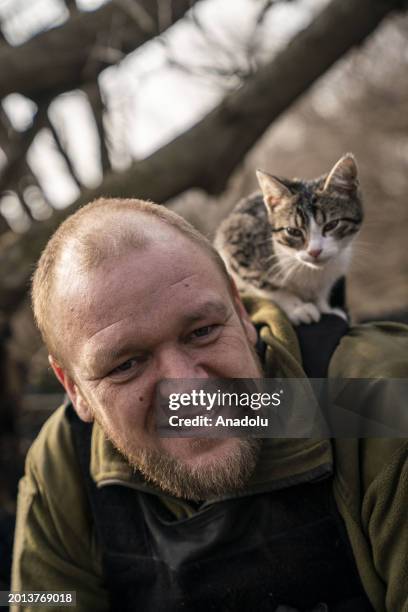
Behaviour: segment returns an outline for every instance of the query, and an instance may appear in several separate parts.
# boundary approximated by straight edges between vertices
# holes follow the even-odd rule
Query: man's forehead
[[[210,286],[224,293],[229,293],[226,279],[208,252],[204,248],[178,233],[172,232],[170,240],[151,240],[140,249],[128,251],[123,257],[105,261],[94,270],[80,271],[74,262],[67,262],[67,268],[60,279],[58,290],[62,312],[55,314],[64,318],[65,327],[78,327],[78,334],[82,325],[87,324],[89,333],[96,333],[98,329],[115,322],[116,314],[119,319],[149,310],[157,310],[159,305],[161,312],[165,315],[167,301],[174,303],[181,294],[189,300],[189,289],[204,290]]]
[[[143,213],[133,215],[128,213],[126,218],[120,220],[120,225],[106,223],[97,227],[98,233],[97,237],[88,235],[84,246],[75,239],[67,244],[61,253],[55,268],[54,287],[56,293],[62,292],[65,297],[75,291],[84,292],[86,286],[93,282],[100,274],[115,268],[119,271],[125,259],[133,257],[135,264],[134,272],[143,275],[145,270],[138,269],[137,262],[138,256],[148,254],[147,262],[150,258],[153,267],[165,259],[173,261],[175,265],[197,264],[198,260],[204,266],[214,266],[218,268],[213,258],[205,247],[184,234],[178,229],[158,219],[153,218]],[[95,245],[95,256],[92,258],[92,245]],[[116,220],[116,216],[112,216],[112,222]],[[147,259],[143,257],[145,266]],[[99,231],[102,226],[103,232]]]

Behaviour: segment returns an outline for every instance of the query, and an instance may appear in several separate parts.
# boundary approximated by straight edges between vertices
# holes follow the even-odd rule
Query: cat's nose
[[[311,256],[317,259],[321,253],[322,251],[322,249],[312,249],[314,250],[309,250],[308,253]]]

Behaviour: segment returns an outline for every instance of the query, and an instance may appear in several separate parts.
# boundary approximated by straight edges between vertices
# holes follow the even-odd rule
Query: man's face
[[[66,272],[70,280],[65,308],[60,314],[62,321],[61,329],[70,330],[69,334],[64,332],[65,352],[70,368],[69,375],[60,370],[59,374],[79,414],[86,420],[96,419],[117,448],[149,478],[173,494],[198,498],[241,485],[255,465],[254,444],[238,438],[204,439],[158,437],[155,429],[153,405],[158,384],[165,378],[259,378],[261,371],[253,348],[256,338],[255,331],[237,297],[232,295],[225,278],[205,251],[176,232],[167,229],[160,238],[141,250],[131,250],[121,258],[105,262],[97,269],[72,281],[73,276]]]

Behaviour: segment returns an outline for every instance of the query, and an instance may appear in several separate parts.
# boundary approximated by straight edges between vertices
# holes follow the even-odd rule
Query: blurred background
[[[219,223],[241,197],[256,189],[255,167],[281,176],[311,178],[328,171],[342,154],[351,150],[358,159],[366,216],[347,283],[348,304],[355,322],[384,318],[408,322],[408,266],[407,251],[408,209],[408,6],[404,0],[87,0],[0,0],[0,522],[0,557],[10,547],[16,488],[27,449],[47,415],[61,402],[62,394],[48,367],[46,352],[32,321],[28,296],[29,281],[36,261],[52,231],[76,207],[100,195],[148,198],[173,208],[210,237]],[[0,570],[0,585],[8,585],[7,567]]]

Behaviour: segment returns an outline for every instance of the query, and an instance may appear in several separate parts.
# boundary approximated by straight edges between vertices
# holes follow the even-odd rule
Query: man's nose
[[[321,247],[320,249],[314,249],[308,250],[308,254],[313,257],[316,258],[318,258],[322,251]]]
[[[161,379],[182,379],[207,378],[208,376],[204,367],[191,356],[188,351],[185,351],[181,348],[171,348],[162,352],[159,359],[159,373]]]

